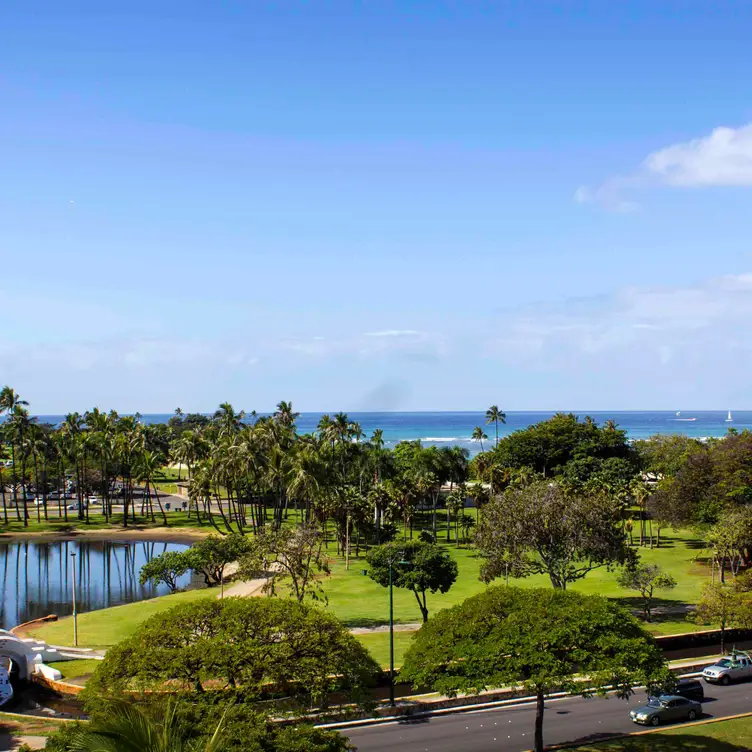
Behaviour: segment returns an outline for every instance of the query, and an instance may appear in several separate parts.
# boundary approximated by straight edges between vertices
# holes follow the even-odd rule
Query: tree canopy
[[[458,565],[448,552],[440,546],[418,540],[384,544],[369,550],[366,557],[370,567],[368,574],[373,580],[385,587],[389,584],[390,561],[392,573],[392,583],[394,587],[407,589],[413,592],[418,603],[424,622],[428,621],[427,593],[447,592],[458,578]]]
[[[552,691],[561,690],[584,695],[605,693],[605,686],[612,686],[620,697],[629,698],[636,684],[655,685],[671,681],[662,652],[653,639],[627,611],[600,597],[558,590],[492,587],[452,608],[441,611],[417,633],[405,657],[401,677],[419,688],[430,689],[452,696],[461,692],[479,692],[491,687],[519,684],[537,697],[535,737],[536,750],[543,750],[544,697]]]
[[[634,555],[627,542],[621,523],[621,507],[618,501],[609,496],[566,493],[557,483],[538,482],[519,488],[510,488],[485,506],[477,529],[476,540],[479,552],[485,560],[481,568],[481,577],[486,583],[511,572],[518,577],[533,574],[546,574],[555,588],[563,589],[597,567],[628,563]]]
[[[248,699],[258,699],[266,694],[278,692],[303,699],[321,701],[336,685],[356,693],[371,680],[378,667],[363,646],[332,616],[317,608],[304,605],[290,599],[254,598],[227,598],[222,600],[208,599],[175,607],[148,619],[134,635],[110,649],[87,685],[87,692],[146,691],[172,685],[175,689],[203,689],[208,682],[215,688],[237,688]]]

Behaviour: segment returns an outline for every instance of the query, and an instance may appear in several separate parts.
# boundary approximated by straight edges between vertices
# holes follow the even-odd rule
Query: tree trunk
[[[544,704],[544,696],[543,692],[539,690],[536,694],[536,707],[535,730],[535,752],[544,752],[543,735],[543,725],[545,705]]]

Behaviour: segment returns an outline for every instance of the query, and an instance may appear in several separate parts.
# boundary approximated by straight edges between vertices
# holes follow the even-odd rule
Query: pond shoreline
[[[188,545],[211,534],[212,530],[204,530],[189,528],[173,528],[167,527],[145,528],[134,527],[115,529],[111,528],[87,529],[78,528],[67,531],[13,532],[0,532],[0,543],[29,540],[70,541],[76,540],[99,541],[152,541],[184,544]]]

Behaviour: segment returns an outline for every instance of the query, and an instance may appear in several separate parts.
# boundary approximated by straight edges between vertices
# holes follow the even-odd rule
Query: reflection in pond
[[[168,593],[167,586],[139,585],[140,568],[152,558],[166,551],[183,551],[187,545],[149,540],[151,541],[17,540],[0,543],[0,628],[8,629],[20,623],[51,614],[62,616],[72,614],[72,598],[73,558],[71,554],[75,553],[75,567],[77,611],[83,612],[141,600]],[[180,580],[180,588],[190,585],[192,575],[186,574]]]

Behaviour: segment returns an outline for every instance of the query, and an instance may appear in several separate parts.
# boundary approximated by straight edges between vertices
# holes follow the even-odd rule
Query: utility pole
[[[74,638],[74,646],[78,646],[77,614],[76,593],[76,553],[72,551],[71,555],[72,561],[72,602],[73,610],[72,617],[73,615]]]

